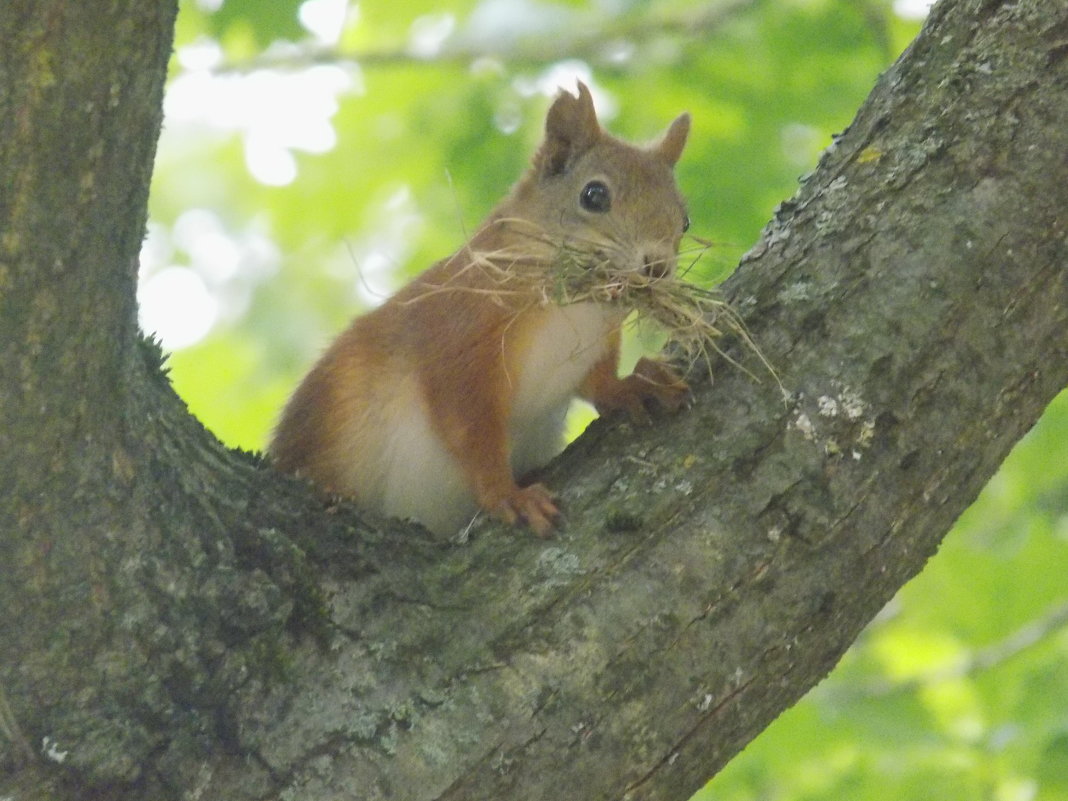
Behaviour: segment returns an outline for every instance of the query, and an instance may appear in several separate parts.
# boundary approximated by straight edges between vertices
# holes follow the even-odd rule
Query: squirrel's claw
[[[649,423],[652,407],[659,407],[668,412],[675,412],[687,406],[690,396],[690,388],[668,365],[656,360],[643,357],[637,362],[632,375],[617,380],[609,387],[602,388],[594,403],[599,413],[606,414],[618,411],[626,412],[632,421],[638,423]]]
[[[560,513],[550,493],[543,485],[535,483],[523,488],[516,487],[510,494],[499,502],[494,510],[495,515],[511,525],[523,520],[538,537],[549,538]]]

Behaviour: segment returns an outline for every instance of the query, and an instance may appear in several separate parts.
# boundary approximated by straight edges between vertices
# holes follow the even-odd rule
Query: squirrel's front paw
[[[669,412],[677,411],[687,404],[690,394],[689,386],[667,364],[643,356],[637,363],[631,375],[617,381],[615,385],[595,399],[595,405],[599,413],[604,414],[616,411],[625,411],[635,422],[647,422],[653,406],[659,407]]]
[[[492,511],[497,516],[510,524],[524,522],[541,538],[549,537],[554,527],[554,522],[559,516],[559,511],[550,493],[543,485],[535,483],[523,488],[515,487],[511,493],[500,501]]]
[[[668,412],[676,412],[688,403],[690,396],[690,387],[673,369],[664,363],[647,357],[642,357],[638,361],[631,376],[645,383],[641,389],[644,401],[652,400]]]

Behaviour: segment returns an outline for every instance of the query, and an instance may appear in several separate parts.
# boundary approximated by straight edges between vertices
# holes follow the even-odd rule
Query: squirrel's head
[[[674,272],[680,241],[689,224],[685,202],[676,185],[672,169],[682,153],[690,127],[689,114],[680,115],[657,142],[647,147],[635,147],[607,134],[599,124],[588,88],[579,81],[577,97],[563,90],[549,109],[545,126],[545,137],[533,159],[532,169],[515,189],[513,212],[521,210],[523,217],[539,226],[550,240],[621,271],[637,271],[656,279]]]

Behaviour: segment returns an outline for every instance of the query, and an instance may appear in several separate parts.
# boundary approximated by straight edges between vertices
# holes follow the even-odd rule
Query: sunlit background
[[[716,243],[690,273],[699,283],[722,280],[837,131],[843,130],[877,78],[916,34],[930,4],[921,0],[594,0],[481,0],[356,3],[343,0],[188,0],[182,3],[142,260],[139,294],[142,327],[157,334],[169,352],[172,380],[195,414],[228,445],[260,450],[284,399],[319,352],[354,314],[379,302],[417,271],[450,253],[521,174],[538,140],[545,110],[556,91],[580,78],[592,87],[600,117],[613,132],[636,141],[655,137],[683,109],[694,114],[694,130],[678,171],[697,234]],[[873,623],[833,675],[757,740],[698,796],[707,799],[786,801],[844,799],[1050,801],[1068,796],[1068,400],[1063,394],[959,524],[930,566]]]

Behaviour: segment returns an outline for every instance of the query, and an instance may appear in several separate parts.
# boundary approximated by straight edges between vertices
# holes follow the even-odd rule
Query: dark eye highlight
[[[684,217],[682,229],[683,233],[685,233],[690,229],[691,221],[688,215],[685,215]]]
[[[610,210],[611,206],[611,196],[608,188],[602,181],[594,180],[586,184],[581,191],[580,196],[580,203],[583,209],[596,213],[604,213]]]

